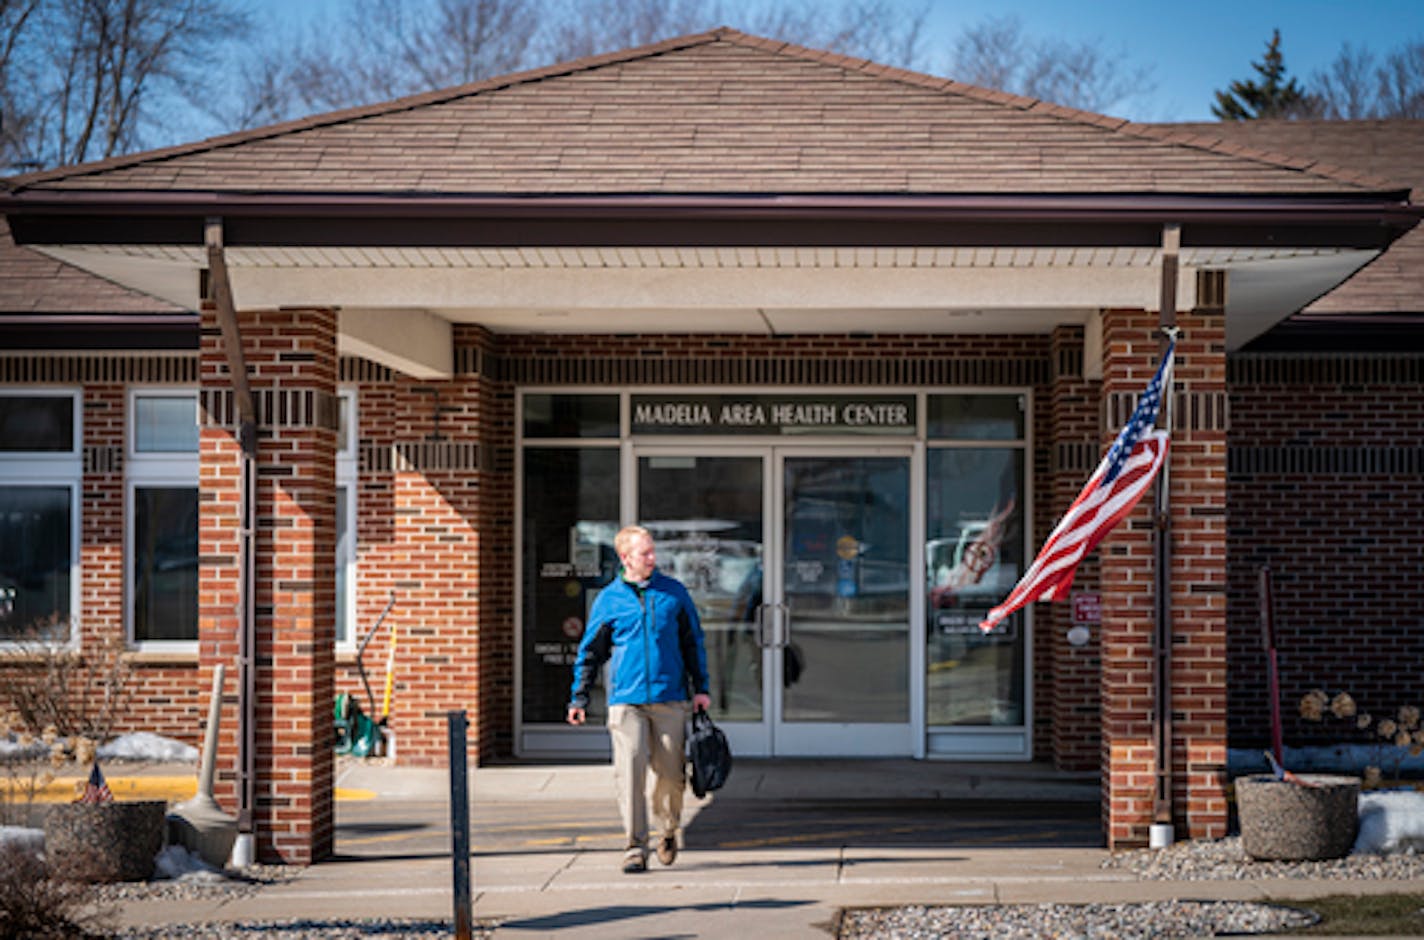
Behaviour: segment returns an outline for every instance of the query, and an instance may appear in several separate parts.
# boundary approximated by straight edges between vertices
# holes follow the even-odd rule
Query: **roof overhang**
[[[35,189],[0,195],[16,241],[140,291],[196,308],[206,221],[219,217],[235,295],[241,307],[330,306],[342,309],[342,348],[424,378],[448,374],[449,324],[473,321],[496,331],[577,332],[1041,332],[1108,307],[1157,308],[1163,226],[1180,225],[1182,268],[1228,271],[1227,346],[1238,348],[1347,278],[1419,221],[1405,190],[1322,196],[1106,194],[854,195],[411,195],[330,193],[134,192]],[[1196,306],[1194,277],[1179,279],[1178,309]]]

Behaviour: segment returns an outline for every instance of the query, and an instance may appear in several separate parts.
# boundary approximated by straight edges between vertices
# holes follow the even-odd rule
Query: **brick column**
[[[330,309],[241,312],[239,319],[258,418],[259,442],[254,573],[256,589],[255,820],[258,858],[306,865],[332,853],[333,795],[332,719],[335,580],[336,316]],[[234,434],[236,419],[231,384],[213,311],[204,309],[201,345],[201,382],[204,419],[200,450],[200,657],[205,684],[217,662],[227,667],[219,800],[227,810],[235,811],[241,728],[238,712],[240,453]]]
[[[1075,498],[1101,457],[1098,383],[1084,378],[1084,330],[1080,327],[1058,327],[1052,335],[1052,383],[1049,390],[1050,422],[1046,433],[1052,449],[1045,498],[1040,500],[1036,531],[1040,533],[1034,552]],[[1051,674],[1051,700],[1047,703],[1051,721],[1052,755],[1056,768],[1072,771],[1089,770],[1098,766],[1100,716],[1099,693],[1100,651],[1100,626],[1091,624],[1088,644],[1075,647],[1066,640],[1072,624],[1072,605],[1042,603],[1034,605],[1035,633],[1042,641],[1040,648],[1048,650],[1047,662],[1035,672]],[[1096,553],[1083,561],[1075,576],[1074,591],[1098,591],[1100,583]],[[1036,699],[1044,687],[1042,677],[1035,680]]]
[[[1176,409],[1170,454],[1172,549],[1168,579],[1172,617],[1173,816],[1178,838],[1217,838],[1226,834],[1225,792],[1225,365],[1223,316],[1195,313],[1181,318],[1176,371]],[[1100,548],[1103,594],[1102,667],[1103,793],[1104,815],[1110,848],[1145,845],[1153,815],[1154,791],[1153,580],[1152,497],[1150,492]],[[1156,366],[1158,347],[1156,313],[1111,310],[1104,316],[1104,444],[1119,430]]]

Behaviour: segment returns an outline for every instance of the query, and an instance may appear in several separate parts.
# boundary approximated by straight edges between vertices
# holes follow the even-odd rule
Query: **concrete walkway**
[[[588,765],[484,767],[472,772],[473,903],[476,920],[498,919],[497,937],[734,937],[823,938],[841,907],[957,903],[1122,902],[1172,899],[1295,900],[1337,893],[1424,892],[1424,882],[1303,880],[1149,881],[1101,865],[1108,856],[1097,828],[1097,778],[1065,776],[1041,767],[1006,764],[970,765],[907,761],[741,761],[726,789],[703,801],[690,798],[684,817],[686,847],[675,864],[630,877],[617,869],[621,845],[608,767]],[[433,770],[346,763],[339,768],[337,859],[308,868],[297,879],[239,898],[207,901],[132,901],[123,905],[122,922],[133,924],[380,917],[451,919],[453,910],[447,774]]]

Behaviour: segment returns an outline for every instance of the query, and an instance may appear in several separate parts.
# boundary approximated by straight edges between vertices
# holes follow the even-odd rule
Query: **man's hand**
[[[584,724],[586,719],[586,713],[584,708],[573,706],[568,707],[566,719],[567,723],[575,726]]]
[[[705,693],[698,693],[694,695],[693,702],[694,711],[699,710],[706,711],[710,709],[711,701],[710,695]]]

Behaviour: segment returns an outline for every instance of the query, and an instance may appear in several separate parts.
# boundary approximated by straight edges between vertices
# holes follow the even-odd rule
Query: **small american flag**
[[[1062,600],[1068,597],[1078,564],[1132,509],[1146,491],[1164,462],[1168,447],[1168,432],[1153,431],[1163,389],[1173,366],[1175,342],[1173,338],[1153,378],[1140,397],[1134,413],[1076,499],[1047,539],[1032,564],[1003,602],[991,610],[979,625],[985,633],[993,629],[998,623],[1028,603],[1041,600]]]
[[[74,801],[77,803],[99,804],[113,801],[113,795],[96,760],[92,766],[91,773],[80,796]]]

